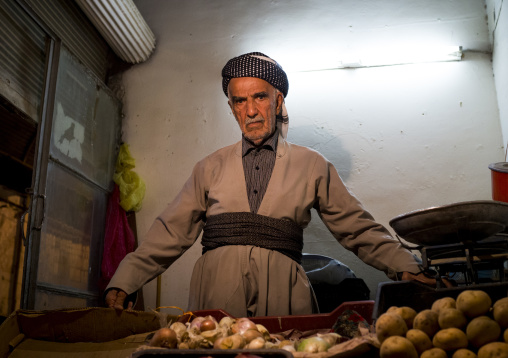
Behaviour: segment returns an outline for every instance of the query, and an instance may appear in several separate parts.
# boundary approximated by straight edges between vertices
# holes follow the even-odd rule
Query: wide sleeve
[[[360,202],[345,186],[333,165],[321,156],[317,156],[313,170],[312,182],[315,186],[316,194],[316,201],[314,206],[323,222],[338,241],[347,249],[355,253],[362,261],[371,266],[386,273],[389,278],[396,279],[397,272],[407,271],[413,273],[421,272],[421,261],[413,254],[402,247],[398,241],[394,239],[386,228],[375,221],[371,214],[366,210]]]
[[[119,288],[130,294],[139,290],[142,286],[162,273],[189,248],[193,245],[203,228],[207,202],[207,195],[208,189],[206,184],[204,164],[199,162],[177,196],[156,219],[142,241],[138,248],[123,259],[109,284],[107,288]]]

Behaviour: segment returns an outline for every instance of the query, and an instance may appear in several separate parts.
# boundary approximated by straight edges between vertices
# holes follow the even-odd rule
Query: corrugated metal
[[[106,82],[106,77],[109,64],[110,49],[108,45],[80,8],[74,1],[66,0],[25,0],[35,12],[46,24],[50,28],[54,31],[57,36],[61,38],[63,44],[104,82]]]
[[[43,91],[45,62],[45,33],[37,24],[22,8],[16,0],[0,0],[0,94],[35,121],[39,122],[40,103]],[[110,64],[110,60],[114,58],[112,50],[77,4],[73,1],[65,0],[24,0],[42,20],[62,41],[65,46],[88,68],[100,79],[105,82]]]
[[[35,121],[37,121],[44,80],[45,44],[45,34],[19,6],[14,0],[0,0],[0,66],[1,94],[15,104]]]

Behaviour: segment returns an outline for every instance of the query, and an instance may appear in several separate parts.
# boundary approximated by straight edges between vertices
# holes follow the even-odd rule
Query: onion
[[[271,337],[269,331],[268,332],[267,328],[260,324],[256,324],[257,330],[262,333],[263,336],[265,340],[269,340]]]
[[[190,325],[190,329],[196,331],[200,331],[200,329],[201,323],[206,319],[203,317],[196,317],[191,323]]]
[[[251,329],[250,329],[241,334],[245,339],[247,344],[248,343],[249,343],[256,338],[262,338],[264,339],[263,335],[259,331]]]
[[[219,326],[222,327],[226,327],[228,330],[232,326],[235,321],[234,319],[228,316],[224,316],[219,322]]]
[[[245,349],[261,349],[265,348],[265,340],[261,337],[257,337],[249,342],[244,348]]]
[[[326,334],[321,334],[323,335],[318,334],[318,338],[319,337],[323,339],[331,346],[335,345],[338,339],[342,337],[339,334],[335,333],[328,333]]]
[[[279,348],[278,344],[273,342],[267,341],[266,340],[265,347],[267,349],[279,349]]]
[[[278,343],[278,347],[283,348],[281,347],[289,346],[293,346],[293,349],[295,345],[294,341],[289,340],[285,339],[287,340],[283,340]]]
[[[216,329],[216,325],[214,321],[211,319],[206,319],[202,321],[200,327],[201,332],[207,331],[214,330]]]
[[[175,348],[177,344],[177,335],[175,331],[169,328],[162,328],[155,332],[148,345],[151,346],[156,347]]]
[[[210,331],[205,331],[201,332],[201,335],[204,339],[212,344],[218,339],[225,336],[222,332],[221,330],[208,330]]]
[[[214,348],[219,349],[240,349],[244,347],[246,343],[245,344],[245,340],[241,335],[237,334],[233,334],[233,335],[217,339],[214,344]]]
[[[183,323],[179,322],[174,322],[170,327],[170,329],[174,330],[179,338],[186,332],[187,327]]]
[[[235,333],[242,334],[246,331],[250,329],[257,330],[257,328],[256,324],[247,318],[239,318],[231,327],[232,332],[235,334]]]
[[[302,340],[298,345],[297,350],[299,352],[307,352],[311,353],[326,352],[330,347],[329,343],[324,339],[320,337],[316,336]]]
[[[281,349],[289,352],[296,352],[296,350],[294,346],[295,345],[284,345],[286,346],[282,346]]]

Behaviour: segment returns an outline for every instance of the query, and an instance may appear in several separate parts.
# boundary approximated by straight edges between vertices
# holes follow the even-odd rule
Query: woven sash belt
[[[248,212],[235,212],[233,213],[224,213],[208,217],[204,230],[202,238],[203,254],[207,251],[223,246],[230,245],[251,245],[268,249],[275,250],[289,257],[300,264],[301,263],[303,246],[303,229],[294,222],[289,220],[277,219]]]

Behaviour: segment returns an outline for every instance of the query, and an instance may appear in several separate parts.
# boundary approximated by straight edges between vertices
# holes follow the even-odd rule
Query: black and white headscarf
[[[280,65],[275,61],[264,54],[259,52],[254,52],[242,55],[229,60],[222,70],[222,75],[223,79],[222,84],[225,95],[228,96],[228,86],[231,79],[241,77],[253,77],[262,79],[269,83],[283,94],[284,98],[287,96],[289,86],[287,76]],[[277,127],[283,138],[287,139],[288,123],[289,119],[284,101],[282,107],[282,113],[277,115]]]

